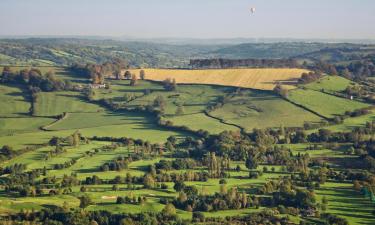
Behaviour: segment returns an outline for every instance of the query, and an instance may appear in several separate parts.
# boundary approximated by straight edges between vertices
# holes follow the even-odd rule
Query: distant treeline
[[[266,67],[279,68],[293,68],[298,67],[297,61],[293,59],[226,59],[216,58],[214,59],[194,59],[190,60],[189,66],[194,69],[213,69],[236,68],[262,68]]]

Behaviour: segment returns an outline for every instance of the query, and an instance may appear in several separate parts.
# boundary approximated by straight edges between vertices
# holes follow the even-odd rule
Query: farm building
[[[106,88],[106,84],[89,84],[88,87],[92,89],[99,89]]]

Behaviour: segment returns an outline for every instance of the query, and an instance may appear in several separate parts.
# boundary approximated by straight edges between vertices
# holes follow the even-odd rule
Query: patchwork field
[[[65,118],[53,124],[46,129],[51,130],[60,130],[77,129],[97,127],[103,126],[114,125],[122,125],[126,124],[130,126],[136,124],[145,124],[152,123],[153,119],[146,114],[142,114],[133,112],[115,112],[117,113],[105,111],[104,112],[90,113],[68,113]]]
[[[30,101],[30,97],[25,94],[23,89],[26,87],[18,86],[12,86],[0,84],[0,116],[3,117],[20,117],[29,115],[30,111],[31,104]]]
[[[20,118],[0,118],[0,136],[9,135],[13,135],[19,133],[29,132],[34,131],[38,131],[40,127],[54,122],[56,120],[55,119],[39,117],[35,118],[36,117],[24,117]]]
[[[198,70],[183,70],[161,69],[144,69],[147,80],[162,81],[169,78],[175,79],[177,83],[184,84],[209,84],[227,86],[231,86],[267,90],[271,90],[275,87],[276,83],[283,83],[286,85],[294,85],[303,73],[308,71],[301,69],[287,69],[282,68],[278,69],[220,69]],[[131,70],[132,73],[139,75],[139,70]]]
[[[281,192],[281,184],[285,178],[295,179],[297,185],[290,185],[292,189],[315,190],[317,208],[324,197],[329,198],[326,211],[344,218],[352,224],[373,224],[375,220],[372,214],[373,206],[369,200],[352,188],[352,180],[330,177],[325,183],[317,180],[320,175],[319,169],[324,167],[332,173],[348,172],[339,162],[359,160],[361,156],[348,151],[354,144],[343,142],[335,143],[317,142],[307,143],[307,137],[302,140],[292,140],[298,133],[291,129],[287,132],[279,133],[278,128],[302,127],[304,122],[317,123],[349,111],[370,106],[361,102],[337,97],[331,94],[344,90],[352,82],[340,77],[324,77],[318,81],[289,90],[287,100],[271,91],[277,82],[283,82],[286,86],[294,84],[304,70],[292,69],[183,70],[146,69],[146,80],[138,80],[137,86],[131,86],[129,80],[106,80],[111,84],[109,89],[93,89],[94,94],[93,101],[89,101],[82,92],[65,91],[55,92],[39,92],[33,107],[33,114],[29,113],[32,103],[24,87],[0,85],[0,148],[7,144],[16,152],[10,158],[1,158],[0,169],[25,164],[20,173],[39,171],[33,182],[38,183],[39,193],[35,197],[23,196],[17,191],[7,191],[2,184],[15,174],[6,172],[0,176],[0,214],[57,206],[62,207],[80,207],[79,197],[87,195],[93,202],[83,210],[90,211],[107,210],[113,213],[124,213],[161,212],[167,203],[179,198],[181,190],[177,190],[172,179],[186,179],[184,184],[196,188],[196,196],[223,196],[231,188],[238,188],[237,198],[242,194],[267,199],[258,207],[254,205],[244,207],[230,203],[226,209],[205,209],[203,215],[207,217],[243,216],[266,210],[267,200],[274,197],[275,192]],[[374,112],[367,115],[346,119],[342,124],[324,127],[333,131],[349,131],[356,127],[364,127],[366,123],[374,121]],[[79,144],[70,143],[76,130],[88,138],[96,136],[111,138],[125,137],[150,141],[153,145],[146,144],[134,145],[141,140],[117,142],[113,140],[100,142],[94,139],[78,139]],[[155,162],[172,161],[191,159],[184,168],[156,168]],[[61,68],[55,68],[59,77],[79,83],[88,82]],[[176,206],[176,215],[190,222],[193,214],[191,209]],[[317,218],[304,218],[302,211],[297,216],[276,214],[279,216],[287,216],[296,223],[312,221],[325,223]],[[175,78],[178,84],[176,90],[167,90],[160,81],[166,78]],[[120,195],[131,199],[146,198],[144,203],[115,203]],[[212,173],[212,170],[223,172],[216,176],[207,175],[202,179],[195,179],[203,172]],[[261,132],[255,137],[253,128],[277,128],[270,131]],[[206,129],[212,136],[208,138],[192,132]],[[59,145],[46,145],[53,137],[61,137]],[[303,169],[312,181],[306,182],[299,177]],[[146,187],[147,175],[151,175],[154,183],[153,187]],[[254,152],[261,155],[254,164],[249,156]],[[158,125],[166,121],[173,122],[169,127]],[[231,132],[217,135],[224,131],[236,131],[243,130],[248,133]],[[353,171],[369,173],[364,169],[354,168]],[[186,132],[170,126],[183,126]],[[217,156],[210,158],[208,152],[216,152]],[[182,167],[183,163],[177,161],[172,165]],[[69,53],[56,51],[55,55],[65,55]],[[156,117],[155,110],[159,110],[160,121]],[[122,165],[129,155],[134,157]],[[288,135],[288,141],[278,141]],[[113,179],[121,180],[117,186]],[[56,119],[66,112],[64,118]],[[57,193],[48,193],[55,188]],[[192,161],[197,164],[189,168]],[[119,167],[110,169],[108,165]],[[137,75],[140,70],[133,70]],[[226,162],[227,156],[232,158]],[[94,179],[100,181],[90,183]]]
[[[306,108],[318,114],[328,118],[331,118],[338,115],[343,115],[347,111],[353,111],[357,109],[364,108],[371,105],[360,102],[338,97],[317,91],[305,89],[297,89],[295,90],[291,90],[288,95],[288,99],[293,102]]]
[[[368,199],[364,199],[363,195],[358,192],[354,191],[351,184],[335,183],[327,183],[317,190],[318,199],[321,200],[324,195],[328,200],[328,207],[327,212],[335,214],[348,220],[349,224],[364,224],[368,225],[375,224],[375,218],[373,214],[373,203]]]
[[[327,92],[339,92],[343,91],[350,85],[356,84],[355,83],[345,78],[338,76],[325,76],[323,77],[317,81],[316,81],[303,86],[307,88],[318,91],[322,91],[323,90]]]
[[[243,91],[241,95],[231,98],[228,103],[225,104],[221,107],[211,112],[210,115],[221,119],[229,123],[235,124],[244,128],[250,132],[253,128],[263,128],[278,127],[282,126],[287,127],[302,127],[304,122],[318,122],[323,119],[314,114],[296,106],[271,93],[252,91]]]
[[[37,99],[34,105],[34,116],[55,116],[60,115],[65,112],[92,112],[92,113],[96,112],[103,111],[103,108],[95,104],[87,102],[83,98],[83,94],[76,92],[42,92],[38,94]]]

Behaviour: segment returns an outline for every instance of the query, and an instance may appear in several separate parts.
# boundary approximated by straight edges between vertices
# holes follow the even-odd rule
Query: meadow
[[[323,93],[318,91],[306,89],[298,89],[289,91],[288,99],[292,102],[302,106],[326,118],[332,118],[336,116],[345,114],[345,112],[368,107],[370,105],[368,104],[344,98],[337,97],[332,95]]]
[[[338,76],[324,76],[318,80],[308,84],[304,85],[307,89],[310,89],[318,91],[324,91],[333,93],[337,92],[341,92],[345,90],[348,86],[353,85],[356,83],[345,78]]]
[[[312,113],[294,105],[282,99],[278,96],[272,93],[256,91],[243,91],[240,95],[232,97],[229,101],[221,107],[210,112],[209,114],[224,121],[240,126],[248,131],[250,131],[255,128],[261,128],[290,127],[299,127],[303,126],[304,122],[311,122],[313,123],[320,122],[322,118]]]
[[[83,94],[76,92],[69,92],[65,91],[63,92],[42,92],[37,94],[37,98],[34,104],[34,108],[33,115],[38,116],[56,116],[60,115],[64,113],[85,112],[93,112],[91,113],[103,111],[103,108],[95,104],[87,102],[84,98]]]
[[[30,111],[31,105],[30,101],[30,97],[26,94],[23,86],[6,85],[0,84],[0,113],[1,117],[21,117],[27,115]]]

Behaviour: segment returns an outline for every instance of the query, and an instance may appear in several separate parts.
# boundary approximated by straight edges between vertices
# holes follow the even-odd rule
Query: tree
[[[183,115],[184,113],[184,108],[182,104],[179,104],[176,111],[176,115],[179,116]]]
[[[169,203],[163,208],[162,213],[163,215],[168,216],[175,216],[176,214],[176,209],[174,205],[170,203]]]
[[[130,86],[136,86],[138,82],[137,79],[137,78],[135,74],[134,73],[131,77]]]
[[[179,192],[183,190],[186,186],[183,181],[177,180],[179,181],[175,181],[174,186],[175,187],[173,187],[176,192]]]
[[[95,220],[91,220],[89,225],[99,225]]]
[[[166,102],[163,96],[159,95],[154,99],[153,105],[156,107],[159,107],[161,109],[165,108],[166,104]]]
[[[1,76],[1,82],[5,83],[11,81],[13,76],[13,72],[12,72],[10,67],[8,66],[4,66],[3,69]]]
[[[132,75],[130,71],[126,71],[124,75],[125,79],[131,79]]]
[[[208,154],[208,170],[211,177],[214,178],[219,177],[221,174],[221,168],[217,160],[215,152],[212,152]]]
[[[356,180],[353,182],[353,186],[354,190],[359,191],[361,190],[361,186],[358,180]]]
[[[80,142],[80,137],[81,139],[79,131],[77,131],[73,133],[72,136],[72,146],[76,146],[75,147],[79,146]]]
[[[201,212],[193,212],[192,217],[192,221],[195,222],[205,222],[205,217],[203,213]]]
[[[245,163],[246,167],[246,168],[251,169],[256,169],[258,165],[258,163],[255,157],[249,156],[248,156]]]
[[[140,78],[141,80],[145,80],[145,71],[144,70],[140,70]]]
[[[92,204],[93,203],[90,197],[86,195],[82,195],[84,196],[79,197],[80,203],[79,207],[84,209],[85,208]]]
[[[170,91],[176,91],[177,87],[176,80],[174,79],[169,78],[163,81],[163,85],[165,89],[165,90]]]
[[[220,187],[220,194],[224,195],[227,194],[227,188],[226,184],[221,184]]]
[[[146,189],[147,188],[154,188],[155,184],[155,181],[152,175],[150,174],[146,174],[143,179],[143,183]]]
[[[95,90],[91,89],[89,89],[85,94],[88,100],[90,101],[94,100],[94,99],[96,95],[96,94]]]
[[[120,225],[131,225],[135,224],[131,218],[125,218],[120,221]]]
[[[117,80],[122,80],[123,78],[123,74],[122,76],[121,70],[122,69],[118,68],[114,71],[114,74]]]
[[[112,186],[112,190],[115,191],[119,191],[120,190],[118,185],[116,184]]]
[[[273,88],[274,92],[282,97],[286,98],[288,95],[288,89],[284,88],[281,84],[277,84],[274,88],[274,90]]]

